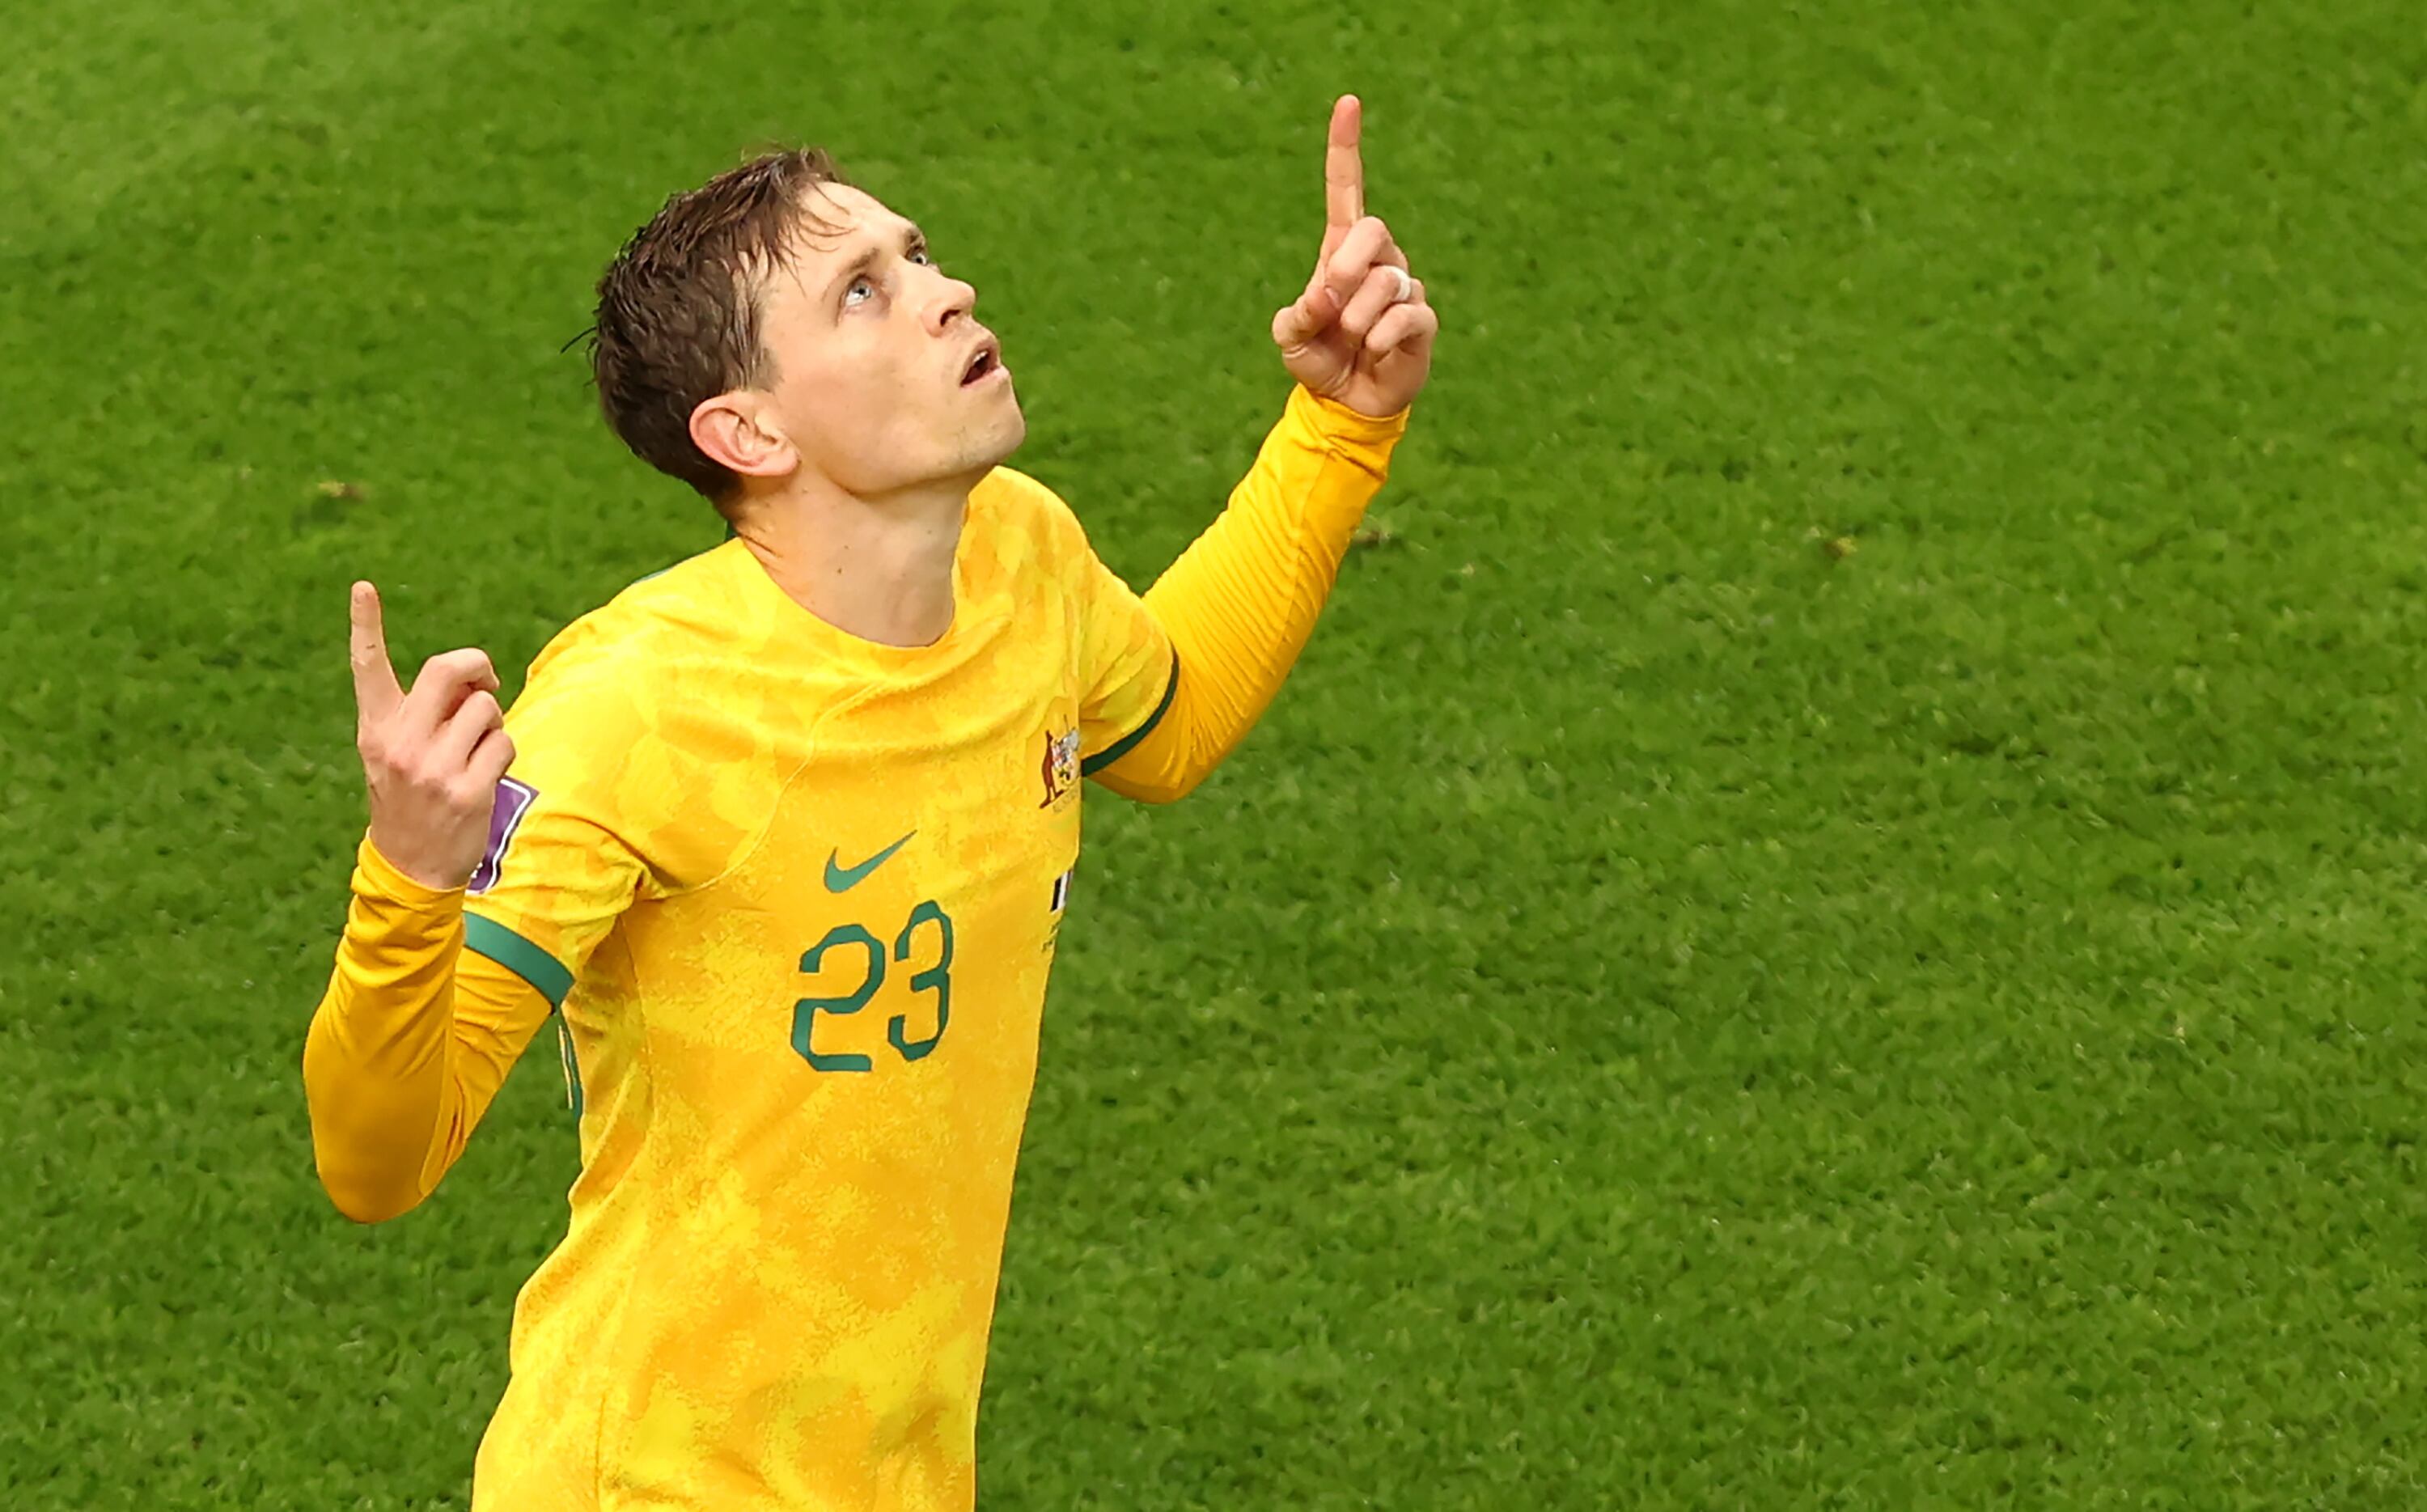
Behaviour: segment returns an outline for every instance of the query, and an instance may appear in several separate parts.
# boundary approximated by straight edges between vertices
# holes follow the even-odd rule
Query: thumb
[[[1338,300],[1326,285],[1317,285],[1311,287],[1295,301],[1276,313],[1271,333],[1275,342],[1285,350],[1294,350],[1304,347],[1337,322],[1342,312]]]

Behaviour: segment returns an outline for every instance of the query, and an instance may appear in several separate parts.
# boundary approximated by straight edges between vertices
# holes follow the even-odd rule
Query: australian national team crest
[[[1080,732],[1075,727],[1057,737],[1049,729],[1044,738],[1044,754],[1041,765],[1043,792],[1040,807],[1055,806],[1075,792],[1081,776]]]

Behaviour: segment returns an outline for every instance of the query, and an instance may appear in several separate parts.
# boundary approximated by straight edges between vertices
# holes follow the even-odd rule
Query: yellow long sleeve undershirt
[[[1169,708],[1148,737],[1096,778],[1116,792],[1146,802],[1171,802],[1194,789],[1244,740],[1276,696],[1311,633],[1365,509],[1385,480],[1391,452],[1406,426],[1406,415],[1376,420],[1299,389],[1217,519],[1159,577],[1143,600],[1174,643],[1179,681]]]
[[[463,948],[464,890],[429,888],[395,869],[366,837],[359,844],[348,919],[331,979],[308,1031],[302,1069],[318,1176],[339,1211],[361,1222],[378,1222],[409,1211],[429,1194],[463,1150],[511,1066],[550,1012],[547,1000],[518,975]]]
[[[515,973],[463,948],[464,891],[430,889],[399,872],[366,838],[359,847],[349,914],[330,982],[308,1030],[302,1070],[318,1175],[340,1211],[368,1223],[402,1214],[424,1199],[460,1155],[514,1061],[550,1015],[548,1000]],[[1371,418],[1297,389],[1222,513],[1143,595],[1174,646],[1178,681],[1159,722],[1138,743],[1095,775],[1107,788],[1143,802],[1170,802],[1195,789],[1246,736],[1274,699],[1311,632],[1365,508],[1380,487],[1408,417]]]

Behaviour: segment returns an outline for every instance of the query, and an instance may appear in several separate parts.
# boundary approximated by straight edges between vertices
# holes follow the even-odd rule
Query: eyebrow
[[[866,246],[827,285],[823,301],[829,308],[836,304],[839,295],[852,280],[869,271],[885,253],[885,246],[880,243]],[[927,236],[916,223],[906,223],[898,243],[900,251],[905,253],[911,249],[924,244]]]

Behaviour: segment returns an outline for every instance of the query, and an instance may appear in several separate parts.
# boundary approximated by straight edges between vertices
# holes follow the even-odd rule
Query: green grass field
[[[436,1],[381,21],[299,0],[12,8],[0,57],[0,1504],[13,1509],[462,1507],[518,1284],[561,1230],[576,1151],[551,1056],[522,1071],[438,1197],[376,1230],[337,1218],[314,1183],[298,1068],[363,815],[344,649],[346,583],[378,580],[400,663],[472,642],[518,670],[563,622],[723,532],[706,508],[625,457],[593,413],[575,337],[602,262],[661,198],[772,140],[818,140],[930,232],[1006,339],[1033,425],[1023,463],[1074,500],[1108,560],[1142,586],[1217,510],[1284,393],[1263,328],[1311,260],[1328,100],[1364,95],[1370,186],[1445,313],[1440,364],[1377,521],[1287,694],[1238,757],[1186,805],[1151,812],[1095,795],[1013,1219],[980,1451],[988,1508],[2350,1507],[2426,1505],[2427,751],[2427,32],[2398,0],[1969,5],[1222,5],[1148,24],[1114,5],[721,9]]]

